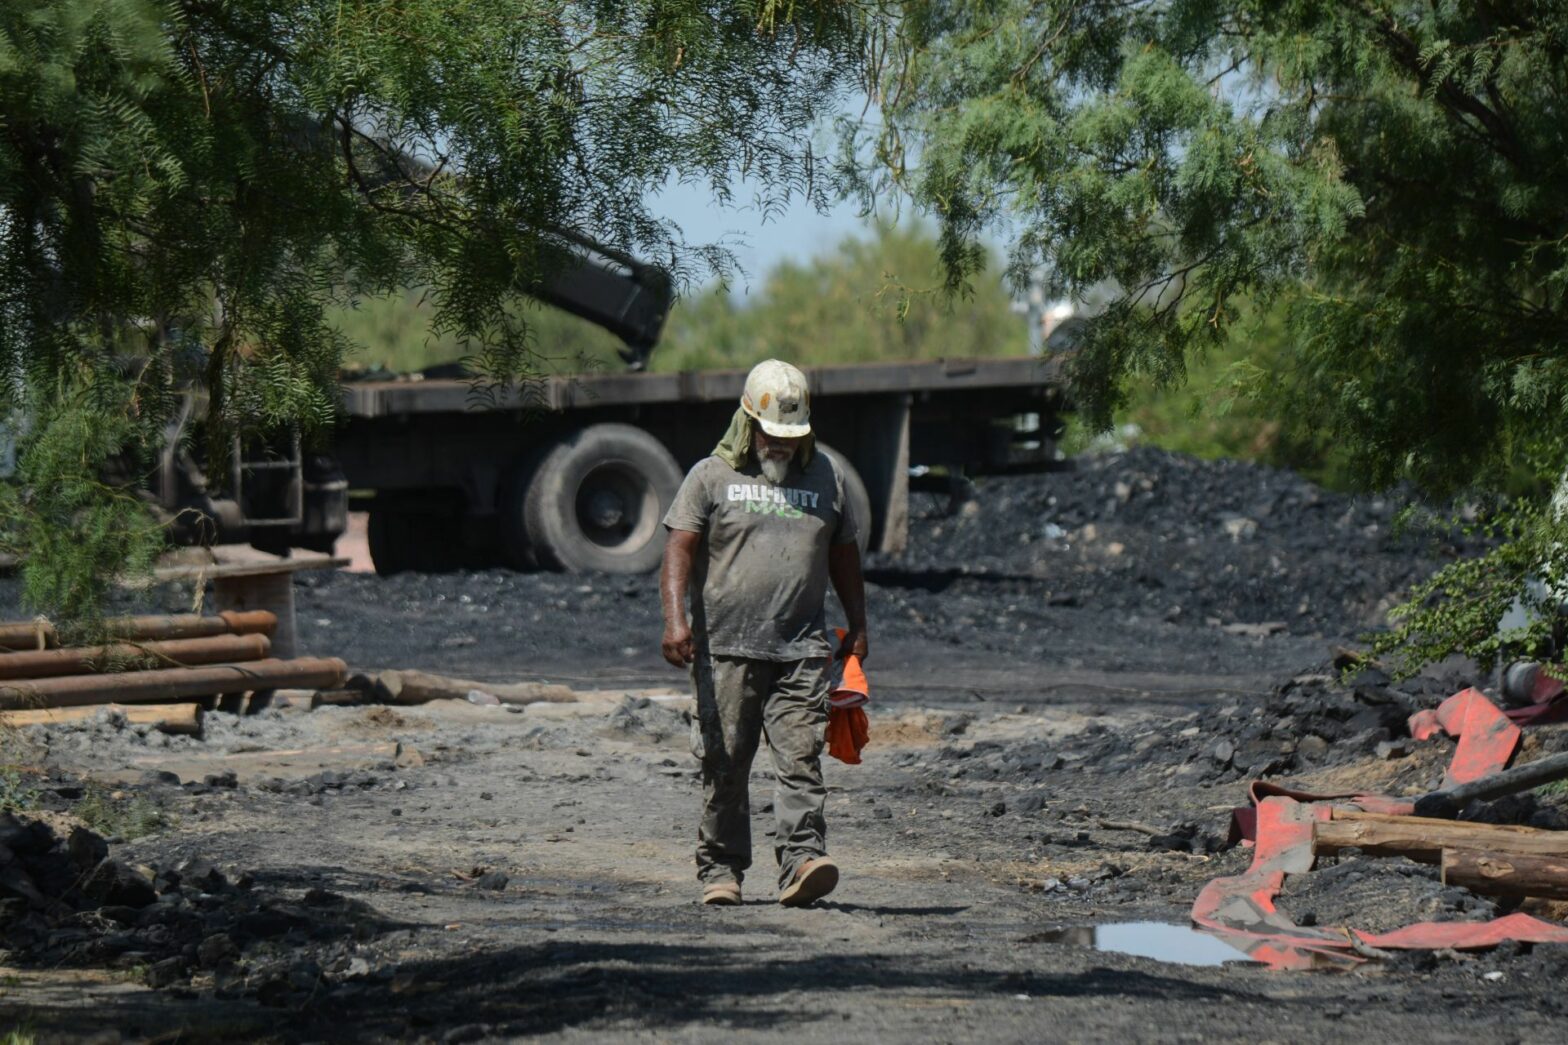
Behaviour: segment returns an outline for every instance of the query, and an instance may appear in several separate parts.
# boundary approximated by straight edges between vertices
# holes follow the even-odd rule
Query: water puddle
[[[1025,937],[1023,942],[1062,944],[1192,966],[1218,966],[1230,962],[1253,962],[1248,955],[1213,935],[1186,926],[1157,922],[1127,922],[1049,930]]]

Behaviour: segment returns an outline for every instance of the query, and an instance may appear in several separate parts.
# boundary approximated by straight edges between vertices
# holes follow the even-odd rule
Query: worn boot
[[[739,906],[742,901],[741,887],[738,883],[731,881],[721,881],[705,885],[702,894],[702,901],[703,905],[724,906]]]
[[[788,907],[803,907],[831,893],[838,883],[839,873],[837,866],[830,858],[824,856],[810,860],[801,865],[789,884],[780,895],[779,904]]]

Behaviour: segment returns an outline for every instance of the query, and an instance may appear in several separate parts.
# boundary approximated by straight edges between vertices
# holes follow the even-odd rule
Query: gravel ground
[[[511,709],[453,704],[209,715],[202,739],[170,738],[111,718],[16,738],[50,774],[33,782],[32,812],[55,826],[16,866],[56,868],[53,914],[11,907],[6,1003],[44,1033],[259,1040],[501,1040],[521,1038],[1013,1041],[1218,1039],[1561,1040],[1567,948],[1503,948],[1485,955],[1420,955],[1346,974],[1276,974],[1240,964],[1205,967],[1093,949],[1079,927],[1140,920],[1182,925],[1202,883],[1245,866],[1247,853],[1223,848],[1229,812],[1258,774],[1309,786],[1417,793],[1437,782],[1452,745],[1440,740],[1379,756],[1379,744],[1402,737],[1404,716],[1477,679],[1457,664],[1395,687],[1374,671],[1342,684],[1328,672],[1333,648],[1369,628],[1403,588],[1462,547],[1394,535],[1394,503],[1340,499],[1286,473],[1139,451],[1049,475],[990,480],[962,507],[919,499],[909,554],[872,562],[872,745],[857,768],[828,763],[830,837],[846,878],[829,901],[802,912],[777,908],[770,877],[770,783],[753,777],[757,866],[739,910],[702,909],[690,867],[697,791],[681,677],[657,658],[658,606],[653,580],[509,574],[300,577],[302,645],[362,668],[411,667],[488,680],[551,679],[584,689],[584,703]],[[1413,918],[1488,918],[1493,902],[1438,884],[1430,867],[1351,856],[1291,881],[1280,906],[1301,919],[1379,929]],[[107,843],[126,875],[94,872],[97,846],[69,831],[91,802],[165,818],[153,834]],[[1568,825],[1552,798],[1489,810],[1496,820]],[[141,604],[186,609],[192,593],[169,590]],[[1568,747],[1568,736],[1545,729],[1531,743],[1545,751]],[[157,896],[124,903],[139,877]]]

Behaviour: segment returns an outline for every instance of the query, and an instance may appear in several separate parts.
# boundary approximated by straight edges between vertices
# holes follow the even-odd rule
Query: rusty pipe
[[[135,644],[121,643],[95,647],[24,651],[0,655],[0,680],[41,678],[95,673],[106,671],[122,672],[260,660],[270,656],[271,644],[267,636],[256,634],[235,635],[224,634],[207,637]]]
[[[254,662],[147,671],[20,680],[0,684],[0,708],[64,707],[106,703],[171,703],[196,697],[285,688],[330,689],[341,686],[347,674],[346,664],[338,658],[302,658],[290,660],[271,658]]]
[[[113,619],[105,622],[108,633],[113,638],[135,641],[187,639],[229,634],[259,634],[271,636],[277,627],[277,617],[269,611],[226,611],[214,616],[193,614],[136,616]],[[46,621],[0,622],[0,648],[15,650],[32,650],[59,647],[58,635],[53,625]]]
[[[58,645],[53,625],[43,620],[0,623],[0,648],[8,650],[39,650]]]

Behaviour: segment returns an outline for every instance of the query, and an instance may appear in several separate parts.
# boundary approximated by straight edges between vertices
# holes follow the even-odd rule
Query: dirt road
[[[394,741],[426,763],[394,770],[371,758],[368,786],[321,786],[311,757],[263,767],[238,788],[152,788],[179,821],[175,830],[125,845],[127,858],[166,866],[196,855],[250,875],[250,892],[284,905],[308,902],[314,923],[304,932],[246,940],[240,966],[196,971],[181,990],[82,989],[71,1003],[32,1012],[35,1028],[83,1033],[111,1026],[132,1039],[180,1030],[187,1039],[360,1040],[472,1040],[548,1035],[617,1039],[729,1040],[739,1033],[797,1041],[868,1040],[1306,1040],[1341,1035],[1399,1040],[1560,1040],[1560,959],[1539,954],[1340,974],[1285,975],[1242,966],[1206,968],[1106,953],[1051,939],[1060,927],[1143,920],[1183,925],[1197,885],[1244,858],[1150,851],[1143,836],[1098,828],[1097,819],[1159,814],[1134,788],[1068,782],[1043,791],[953,777],[941,752],[1055,741],[1066,751],[1085,726],[1131,735],[1169,715],[1135,703],[1105,717],[1076,702],[974,717],[884,707],[874,719],[875,747],[862,767],[830,766],[830,841],[847,877],[829,901],[803,912],[778,908],[769,867],[767,787],[759,774],[755,824],[759,860],[742,909],[701,908],[690,870],[697,785],[673,703],[651,702],[505,710],[464,706],[316,710],[292,737],[308,749]],[[168,761],[195,777],[205,756],[216,769],[228,756],[200,753]],[[233,731],[275,747],[285,722]],[[36,1000],[25,983],[11,983],[6,996],[14,1014]],[[268,995],[279,965],[304,985]],[[1165,814],[1196,807],[1216,794],[1182,797]],[[493,870],[507,876],[499,890],[478,883]],[[354,759],[321,759],[352,773]],[[279,792],[270,774],[295,778]],[[1179,941],[1165,957],[1190,957]]]
[[[55,775],[40,784],[39,807],[71,812],[86,773],[162,809],[165,826],[112,849],[169,885],[151,915],[119,910],[24,940],[14,933],[0,996],[5,1018],[46,1036],[260,1040],[775,1039],[796,1041],[1287,1040],[1558,1041],[1564,1036],[1564,947],[1408,957],[1343,973],[1276,974],[1208,952],[1212,939],[1180,935],[1199,886],[1248,862],[1221,842],[1229,812],[1254,776],[1405,791],[1430,785],[1451,750],[1438,744],[1390,761],[1372,749],[1401,728],[1402,712],[1362,702],[1321,674],[1330,650],[1432,559],[1379,529],[1392,509],[1341,502],[1279,473],[1217,473],[1177,459],[1135,458],[983,492],[978,509],[923,517],[921,555],[875,565],[872,744],[861,767],[828,763],[830,847],[846,873],[838,892],[807,911],[778,908],[770,864],[771,789],[764,772],[752,781],[756,864],[741,909],[701,908],[692,863],[698,790],[679,676],[656,658],[657,604],[651,580],[492,574],[302,579],[302,644],[362,667],[415,667],[489,679],[550,678],[597,691],[584,703],[513,710],[460,703],[210,716],[203,739],[171,738],[103,722],[29,738]],[[1486,900],[1440,886],[1424,868],[1346,857],[1333,871],[1334,888],[1304,888],[1280,900],[1300,920],[1482,919],[1497,912]],[[1261,522],[1247,538],[1228,518],[1194,517],[1191,500],[1227,492]],[[1094,948],[1095,927],[1134,921],[1170,925],[1100,942],[1159,952],[1159,959]],[[1435,698],[1466,679],[1461,665],[1404,686],[1411,700]],[[1519,815],[1550,821],[1561,812],[1545,799]],[[1178,496],[1167,484],[1186,474],[1200,489]],[[1140,497],[1171,490],[1163,508]]]

